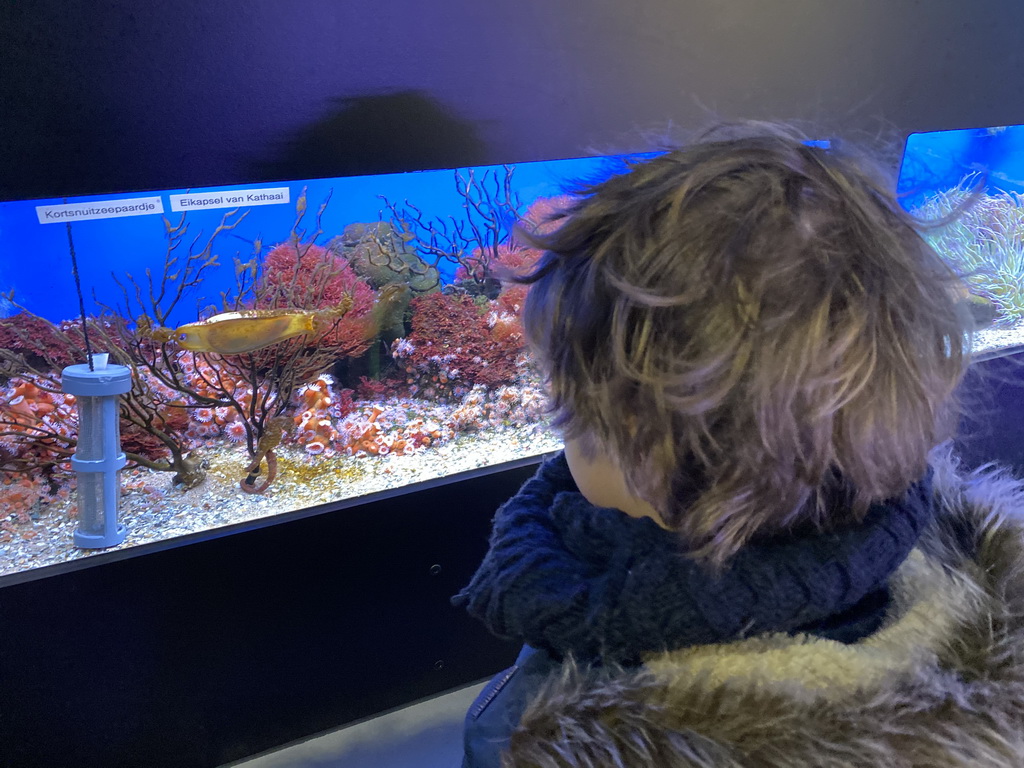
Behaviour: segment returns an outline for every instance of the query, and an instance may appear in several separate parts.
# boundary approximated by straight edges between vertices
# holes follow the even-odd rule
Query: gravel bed
[[[451,441],[412,454],[362,458],[311,456],[297,446],[281,446],[278,450],[278,478],[265,494],[246,494],[238,488],[247,460],[244,450],[228,442],[216,443],[203,451],[209,465],[206,481],[191,491],[172,486],[170,474],[141,469],[122,472],[123,489],[120,517],[129,530],[125,543],[103,550],[82,550],[73,545],[73,533],[77,524],[70,514],[71,501],[50,505],[33,520],[32,526],[8,542],[0,543],[0,576],[92,556],[97,553],[119,550],[342,500],[542,454],[560,449],[562,441],[541,425],[466,433]]]
[[[972,349],[972,353],[982,359],[997,356],[1001,353],[1024,344],[1024,323],[1008,328],[988,328],[976,332]]]

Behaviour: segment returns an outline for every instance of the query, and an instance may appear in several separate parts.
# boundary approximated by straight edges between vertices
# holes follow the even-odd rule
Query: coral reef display
[[[349,499],[555,450],[561,443],[546,427],[544,387],[527,351],[520,315],[528,289],[509,278],[530,272],[541,255],[530,235],[551,232],[576,199],[565,190],[627,167],[621,160],[594,159],[296,182],[68,200],[0,202],[0,248],[35,256],[5,268],[0,305],[0,576],[90,555],[71,543],[76,519],[75,474],[69,465],[79,439],[75,398],[61,391],[61,370],[95,351],[132,370],[132,387],[119,401],[121,442],[128,464],[121,474],[128,547]],[[1009,131],[975,131],[955,145],[924,143],[905,161],[901,187],[914,215],[943,224],[921,228],[926,238],[959,273],[983,310],[995,309],[994,332],[1024,328],[1024,181],[1024,169],[991,170],[979,191],[972,146],[992,144],[989,160],[1005,162]],[[72,227],[79,249],[83,290],[72,295],[67,259]],[[968,148],[953,158],[951,146]]]
[[[923,132],[907,136],[897,187],[902,205],[921,222],[921,235],[963,279],[966,303],[976,323],[971,347],[975,357],[999,355],[1024,345],[1024,126],[1012,125]]]
[[[519,317],[526,289],[507,278],[527,272],[541,255],[520,232],[544,231],[572,199],[563,195],[538,196],[523,205],[509,167],[450,172],[459,204],[454,215],[430,214],[414,201],[379,200],[378,221],[337,222],[328,192],[312,211],[304,188],[293,201],[290,228],[273,240],[261,231],[252,239],[239,235],[256,209],[238,206],[200,216],[184,212],[163,218],[162,255],[152,267],[111,272],[115,291],[96,301],[97,311],[82,320],[50,319],[6,295],[14,313],[0,321],[0,574],[83,555],[65,545],[75,518],[74,476],[69,463],[78,438],[75,400],[60,389],[61,368],[85,360],[87,346],[132,371],[132,389],[120,399],[121,437],[128,464],[122,474],[129,536],[123,547],[193,530],[189,520],[208,527],[214,509],[244,508],[247,516],[297,509],[316,487],[324,500],[352,497],[352,484],[338,479],[358,477],[366,490],[423,477],[419,469],[445,457],[451,472],[497,460],[552,449],[558,440],[545,431],[545,403],[540,379],[529,358]],[[248,241],[251,251],[222,263],[237,238]],[[208,289],[224,271],[230,274],[211,301]]]
[[[940,223],[924,229],[924,237],[951,266],[963,276],[972,293],[992,303],[996,309],[995,323],[1003,327],[1015,325],[1024,320],[1024,195],[1014,192],[998,192],[990,195],[978,190],[979,176],[973,174],[964,178],[956,187],[934,193],[912,212],[923,221]]]

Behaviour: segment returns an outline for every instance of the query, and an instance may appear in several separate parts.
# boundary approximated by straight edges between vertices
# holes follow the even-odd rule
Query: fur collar
[[[963,475],[948,452],[936,457],[934,491],[940,513],[891,582],[893,598],[889,616],[879,631],[853,646],[808,636],[767,635],[732,643],[694,647],[649,658],[640,670],[595,670],[567,662],[527,710],[505,756],[506,767],[697,768],[728,766],[738,768],[855,767],[1024,766],[1024,484],[989,469]]]

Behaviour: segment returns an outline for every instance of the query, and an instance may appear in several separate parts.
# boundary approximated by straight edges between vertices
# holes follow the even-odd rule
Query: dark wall
[[[166,187],[574,156],[589,150],[643,149],[646,134],[671,126],[693,129],[717,118],[764,118],[808,121],[820,135],[900,135],[908,131],[1024,122],[1024,65],[1020,43],[1024,5],[1010,0],[970,3],[959,0],[626,0],[443,0],[431,3],[408,0],[304,0],[135,2],[131,0],[0,0],[0,198]]]

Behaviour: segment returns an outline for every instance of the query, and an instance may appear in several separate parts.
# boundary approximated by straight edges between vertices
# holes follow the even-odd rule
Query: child
[[[587,190],[551,235],[535,238],[546,253],[532,274],[523,320],[535,355],[547,376],[555,424],[565,436],[565,452],[548,461],[496,515],[489,553],[471,583],[455,600],[496,633],[526,643],[515,665],[488,684],[466,717],[466,767],[495,766],[1024,766],[1024,559],[1019,486],[995,474],[961,477],[948,453],[933,452],[954,424],[953,394],[965,369],[970,331],[957,277],[926,244],[879,177],[862,163],[772,129],[745,135],[711,134],[695,144],[642,163]]]

